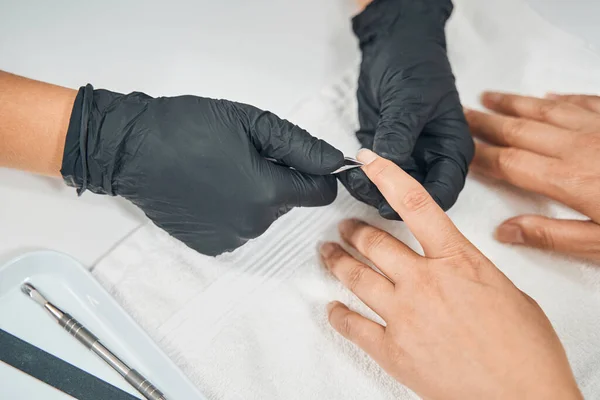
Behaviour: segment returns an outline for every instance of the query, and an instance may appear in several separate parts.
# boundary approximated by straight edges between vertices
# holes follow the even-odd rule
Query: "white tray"
[[[26,254],[0,267],[0,328],[138,397],[143,397],[133,389],[112,369],[63,330],[46,314],[44,310],[21,292],[20,287],[24,281],[29,281],[53,303],[72,315],[99,337],[104,344],[133,368],[137,369],[163,392],[169,400],[200,400],[205,398],[185,376],[80,263],[65,255],[54,252],[45,251]],[[71,399],[71,397],[5,364],[0,362],[0,399]]]

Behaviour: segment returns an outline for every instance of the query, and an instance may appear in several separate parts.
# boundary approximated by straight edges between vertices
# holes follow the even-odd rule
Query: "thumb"
[[[260,174],[264,183],[270,187],[270,190],[262,190],[271,196],[267,200],[269,205],[278,207],[285,206],[289,208],[294,207],[317,207],[331,204],[335,199],[337,195],[337,183],[336,178],[332,175],[327,175],[323,176],[307,174],[281,166],[275,164],[267,161],[260,162]]]
[[[252,141],[261,156],[274,158],[302,172],[317,175],[327,175],[343,165],[344,161],[343,153],[328,143],[311,135],[307,131],[288,121],[280,118],[271,112],[263,111],[249,105],[238,105],[248,117],[249,125],[249,133]]]
[[[524,215],[507,220],[496,229],[495,236],[500,242],[527,246],[561,253],[596,261],[600,261],[600,225],[591,221],[565,220],[555,219],[534,215]]]

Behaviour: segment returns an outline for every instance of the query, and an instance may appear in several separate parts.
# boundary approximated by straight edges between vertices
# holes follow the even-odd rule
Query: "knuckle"
[[[428,210],[431,206],[432,202],[431,198],[426,192],[423,188],[413,188],[408,191],[404,196],[402,200],[403,205],[410,211],[415,212],[424,212]]]
[[[341,319],[338,326],[341,334],[346,337],[352,337],[354,329],[353,326],[351,315],[349,312],[346,312],[340,317]]]
[[[379,250],[386,239],[386,234],[381,231],[373,229],[365,233],[363,238],[365,253],[371,254]]]
[[[384,160],[380,160],[380,162],[375,165],[373,165],[372,174],[372,179],[379,179],[383,178],[389,169],[390,165],[390,162],[385,162]]]
[[[540,102],[537,106],[536,111],[537,116],[541,119],[546,119],[550,117],[556,112],[559,107],[561,107],[560,103],[555,101],[542,101],[544,102]]]
[[[509,147],[501,150],[498,154],[497,161],[497,166],[496,164],[497,169],[500,173],[505,174],[510,171],[513,170],[518,161],[519,153],[519,149]]]
[[[366,267],[356,264],[355,266],[351,267],[348,273],[347,278],[347,284],[349,289],[353,292],[359,288],[364,279],[364,275],[366,271]]]
[[[538,225],[532,228],[532,233],[535,239],[541,248],[551,250],[555,250],[555,244],[553,236],[551,232],[547,228]]]
[[[504,125],[502,130],[505,141],[511,142],[520,137],[523,133],[527,127],[527,122],[525,119],[517,118],[511,118],[504,122]]]
[[[467,276],[474,281],[479,282],[483,279],[483,272],[486,266],[490,262],[480,252],[476,251],[471,247],[469,247],[462,245],[464,246],[457,246],[453,255],[449,257],[448,261],[451,267],[462,272]]]

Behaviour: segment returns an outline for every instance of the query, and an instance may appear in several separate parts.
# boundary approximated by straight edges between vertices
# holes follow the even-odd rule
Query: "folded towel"
[[[295,209],[275,223],[264,235],[234,252],[214,259],[196,253],[150,224],[143,226],[98,263],[93,273],[210,399],[411,399],[417,396],[389,377],[361,351],[334,332],[326,321],[325,304],[337,299],[371,318],[378,318],[321,268],[316,251],[318,241],[338,239],[336,224],[346,217],[359,217],[390,232],[417,250],[419,246],[402,223],[381,220],[374,210],[352,199],[341,186],[339,197],[331,207],[315,209]],[[494,227],[505,219],[521,213],[536,213],[554,217],[573,217],[576,213],[549,200],[505,186],[470,177],[458,202],[448,213],[462,232],[523,290],[537,300],[550,318],[566,348],[576,376],[586,398],[600,398],[600,269],[580,262],[532,250],[501,245],[492,238]],[[448,29],[449,50],[464,104],[477,107],[477,96],[483,89],[493,88],[540,95],[548,91],[600,92],[600,57],[587,49],[584,43],[550,26],[519,0],[491,2],[460,0]],[[292,120],[351,155],[359,148],[353,134],[356,128],[356,104],[354,100],[356,73],[354,68],[338,82],[296,108]]]

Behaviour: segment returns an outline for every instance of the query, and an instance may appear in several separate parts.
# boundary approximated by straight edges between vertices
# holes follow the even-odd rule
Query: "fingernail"
[[[335,245],[332,243],[328,242],[321,245],[320,250],[319,250],[322,257],[327,258],[335,251]]]
[[[482,101],[485,103],[498,103],[502,100],[503,96],[503,94],[496,92],[484,92],[482,96]]]
[[[330,314],[333,308],[339,304],[339,302],[337,301],[333,301],[329,303],[328,303],[326,307],[328,315]]]
[[[360,149],[357,155],[357,159],[362,162],[366,165],[370,164],[378,158],[377,154],[370,150],[365,148],[361,149]]]
[[[545,98],[548,99],[553,100],[557,100],[560,96],[558,94],[551,92],[547,93],[546,92]]]
[[[497,240],[503,243],[516,244],[521,244],[525,242],[523,232],[519,225],[511,224],[506,224],[498,227],[495,233],[495,236]]]
[[[349,219],[342,221],[339,225],[339,231],[342,237],[346,238],[349,237],[356,228],[358,224],[362,223],[363,222],[355,219]]]

